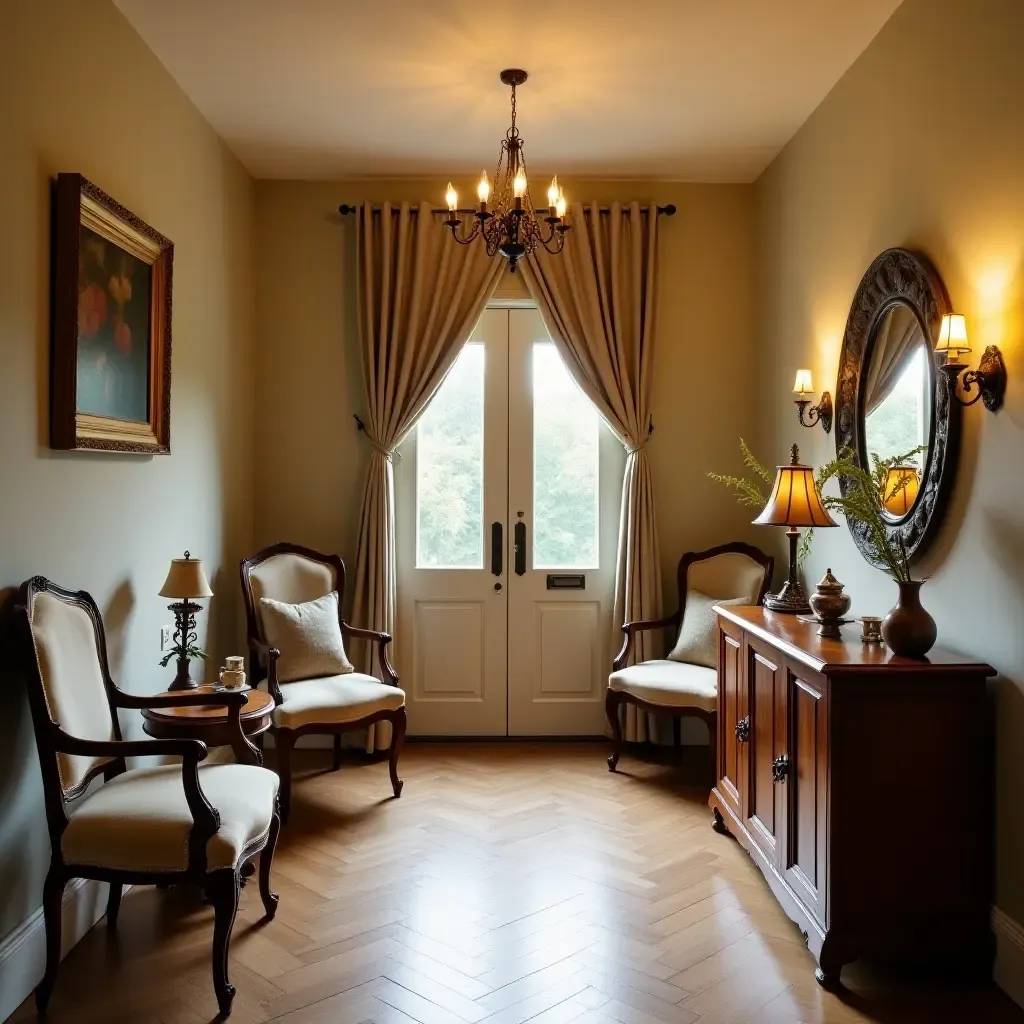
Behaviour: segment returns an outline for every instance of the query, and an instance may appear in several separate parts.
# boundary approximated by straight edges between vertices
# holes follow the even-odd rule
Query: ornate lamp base
[[[764,606],[771,611],[794,614],[805,614],[811,611],[809,601],[802,585],[798,580],[788,580],[776,594],[768,594],[764,600]]]
[[[195,620],[196,613],[201,610],[199,605],[189,599],[169,604],[169,609],[175,614],[176,624],[176,638],[180,651],[196,643]],[[176,676],[167,689],[171,691],[187,690],[196,688],[201,684],[190,678],[190,658],[182,652],[176,660],[177,666]]]

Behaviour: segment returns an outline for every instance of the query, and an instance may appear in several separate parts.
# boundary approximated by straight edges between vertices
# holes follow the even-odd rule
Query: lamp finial
[[[794,443],[791,447],[791,465],[799,465],[799,454],[798,445]]]

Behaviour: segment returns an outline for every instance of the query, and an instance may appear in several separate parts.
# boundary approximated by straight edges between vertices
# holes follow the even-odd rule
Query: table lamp
[[[837,525],[821,501],[814,478],[812,467],[800,464],[798,446],[794,444],[791,450],[791,464],[777,467],[777,474],[772,493],[764,509],[753,522],[758,525],[786,526],[789,540],[789,578],[777,594],[768,594],[763,603],[769,610],[788,613],[809,613],[811,609],[805,591],[797,577],[798,527],[833,527]]]
[[[893,517],[900,518],[908,513],[915,503],[920,487],[920,479],[918,467],[909,463],[889,467],[883,488],[882,499],[885,510]]]
[[[190,655],[203,656],[197,645],[198,635],[195,630],[195,615],[201,608],[194,599],[211,597],[213,593],[203,570],[201,559],[191,559],[190,554],[187,550],[183,558],[173,559],[167,577],[158,595],[177,599],[167,607],[175,614],[176,623],[174,651],[177,651],[177,674],[168,689],[173,691],[196,688],[199,684],[190,678],[189,669]]]

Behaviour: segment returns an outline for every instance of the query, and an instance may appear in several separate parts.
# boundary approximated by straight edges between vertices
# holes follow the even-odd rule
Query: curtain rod
[[[673,216],[677,209],[674,203],[656,207],[658,215]],[[355,212],[358,207],[350,204],[341,204],[338,208],[339,215],[346,216]],[[476,208],[457,209],[456,213],[468,215],[477,213]],[[448,214],[447,208],[435,208],[431,211],[435,214]],[[599,213],[610,213],[609,207],[599,207]],[[645,212],[650,208],[647,206],[641,206],[641,210]],[[379,212],[381,208],[375,205],[374,212]],[[418,210],[413,207],[410,212],[415,214]]]

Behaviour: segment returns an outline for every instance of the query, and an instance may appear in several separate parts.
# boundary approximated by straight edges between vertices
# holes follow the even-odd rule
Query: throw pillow
[[[260,598],[260,609],[266,642],[280,651],[277,667],[279,682],[290,682],[305,679],[352,673],[354,668],[347,656],[339,623],[338,594],[334,591],[318,599],[300,604],[290,604],[266,598]]]
[[[697,591],[687,591],[684,614],[676,644],[666,658],[674,661],[699,665],[714,669],[717,664],[717,618],[713,610],[713,605],[743,605],[751,603],[748,597],[729,599],[713,598]]]

